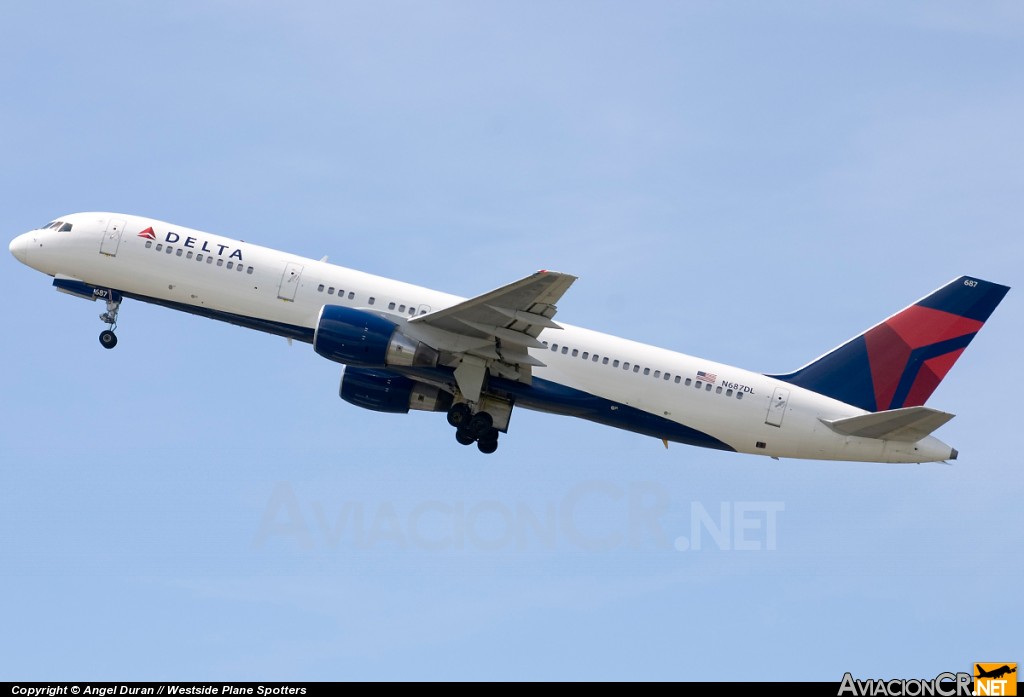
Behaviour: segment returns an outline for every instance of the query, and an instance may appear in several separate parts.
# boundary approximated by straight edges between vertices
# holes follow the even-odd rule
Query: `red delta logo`
[[[154,231],[152,227],[149,227],[137,234],[139,237],[151,240],[156,240],[156,236]]]

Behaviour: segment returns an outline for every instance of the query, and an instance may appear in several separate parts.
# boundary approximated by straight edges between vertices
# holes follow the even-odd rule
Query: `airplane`
[[[977,673],[974,677],[979,678],[988,678],[999,679],[1008,674],[1016,672],[1016,666],[1011,667],[1010,665],[1006,664],[998,668],[988,671],[981,668],[980,665],[976,664]]]
[[[67,215],[15,238],[8,248],[19,261],[50,276],[57,291],[106,304],[100,343],[109,350],[115,346],[119,307],[125,298],[146,302],[308,343],[318,355],[344,365],[339,397],[356,406],[385,413],[444,412],[458,442],[493,454],[515,407],[580,418],[669,442],[779,458],[898,463],[955,461],[959,452],[930,434],[954,416],[923,405],[1009,290],[1006,286],[963,275],[797,370],[784,374],[762,374],[554,321],[558,303],[577,277],[546,269],[469,299],[268,248],[144,217],[98,212]]]

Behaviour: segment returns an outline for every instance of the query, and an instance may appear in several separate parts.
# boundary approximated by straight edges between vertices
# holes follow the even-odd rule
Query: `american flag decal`
[[[715,383],[717,379],[717,374],[708,373],[703,371],[697,371],[697,379],[710,383]]]

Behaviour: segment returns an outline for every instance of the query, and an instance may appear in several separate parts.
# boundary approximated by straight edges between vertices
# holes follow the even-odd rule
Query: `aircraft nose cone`
[[[28,240],[25,235],[21,235],[10,241],[9,249],[13,256],[21,262],[26,264],[28,244]]]

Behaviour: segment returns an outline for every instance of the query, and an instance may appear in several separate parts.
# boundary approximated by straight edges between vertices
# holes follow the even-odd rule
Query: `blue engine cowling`
[[[351,404],[374,411],[389,413],[407,413],[411,409],[427,411],[448,411],[454,399],[451,394],[433,386],[418,382],[390,371],[347,367],[344,372],[340,388],[340,397]]]
[[[435,367],[438,361],[438,352],[425,344],[404,335],[395,322],[372,313],[342,306],[325,305],[321,310],[314,336],[313,346],[316,353],[333,361],[350,365],[370,367],[399,366],[414,367]]]

